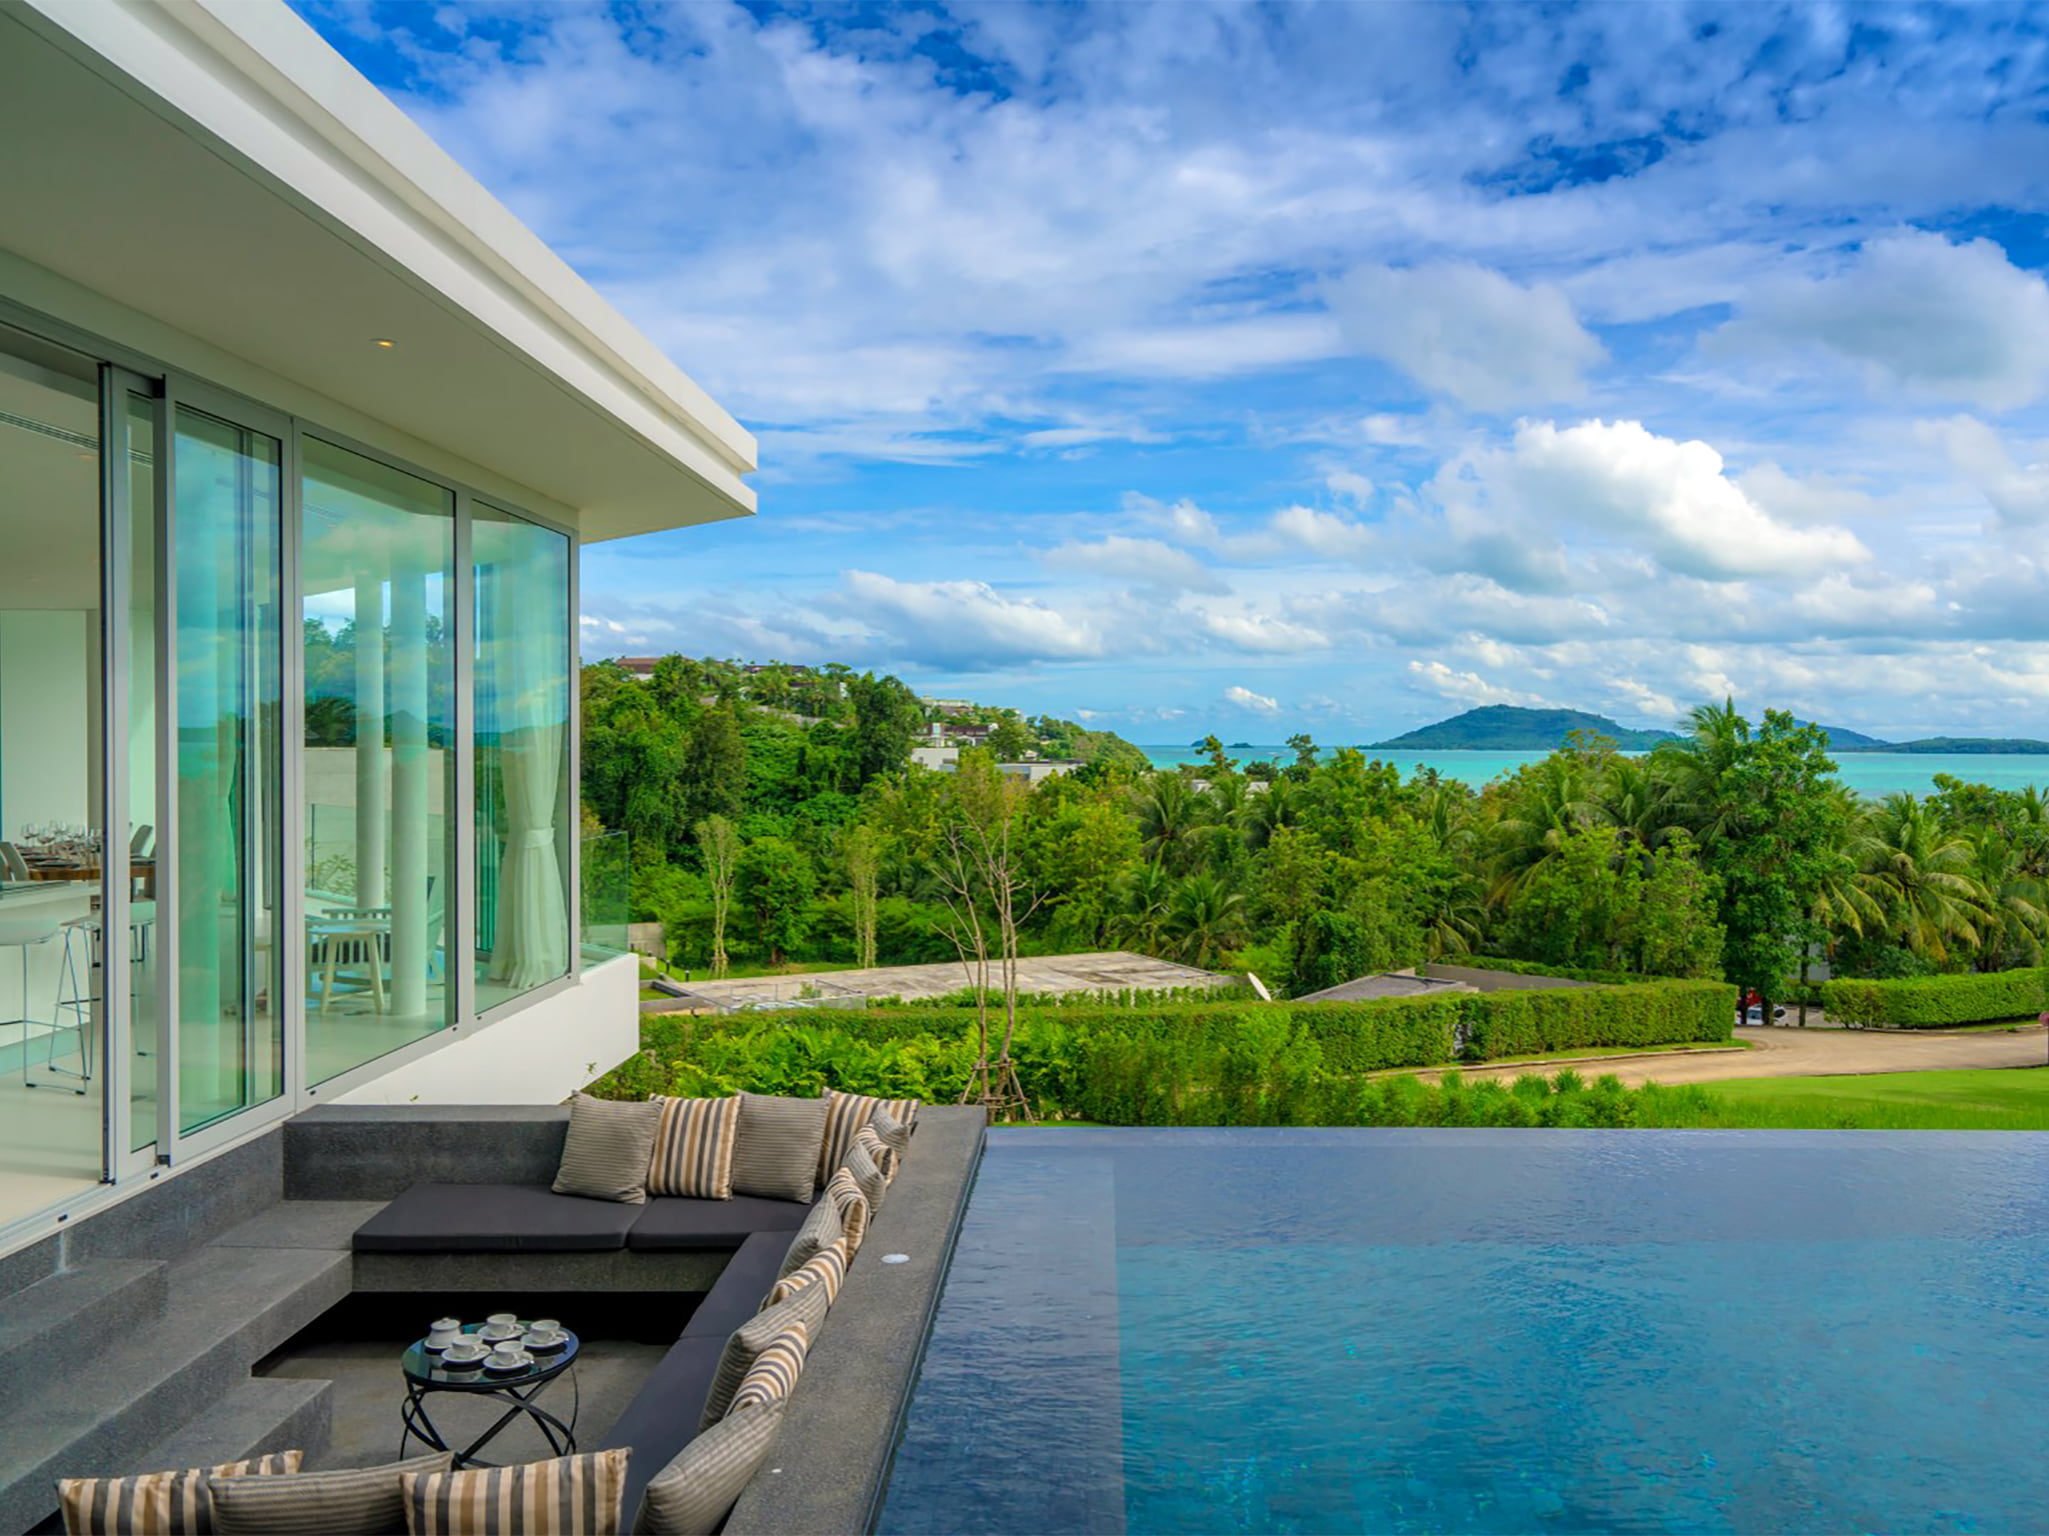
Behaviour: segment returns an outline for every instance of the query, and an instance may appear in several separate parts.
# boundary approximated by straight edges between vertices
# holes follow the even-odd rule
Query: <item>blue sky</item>
[[[1567,704],[1650,725],[1722,694],[1876,732],[2049,735],[2049,12],[2007,7],[1207,5],[439,5],[300,0],[305,16],[761,438],[758,518],[591,548],[583,561],[585,650],[828,660],[898,671],[919,688],[1085,719],[1135,739],[1370,740],[1480,702]]]

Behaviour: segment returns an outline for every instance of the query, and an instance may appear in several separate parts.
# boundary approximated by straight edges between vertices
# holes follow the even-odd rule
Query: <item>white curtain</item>
[[[494,674],[494,709],[508,829],[501,867],[491,981],[524,990],[567,973],[569,925],[558,846],[558,821],[568,718],[567,605],[555,561],[512,559],[485,571],[492,594],[491,633],[484,661]]]

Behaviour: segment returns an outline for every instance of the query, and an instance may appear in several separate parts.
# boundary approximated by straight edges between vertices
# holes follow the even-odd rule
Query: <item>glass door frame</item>
[[[167,547],[164,542],[165,392],[162,381],[103,361],[100,368],[101,581],[100,586],[102,681],[101,777],[102,795],[100,1030],[104,1182],[117,1183],[150,1170],[159,1160],[160,1140],[133,1146],[133,988],[117,979],[132,977],[130,840],[133,836],[130,732],[134,689],[161,686],[161,646],[151,643],[160,666],[152,678],[133,677],[134,530],[132,400],[149,401],[154,443],[155,604],[161,602]],[[166,1073],[160,993],[156,1053],[159,1105]],[[164,873],[163,828],[159,824],[155,856],[159,877]],[[161,804],[163,773],[160,743],[155,756],[158,799]],[[163,930],[156,932],[161,979]],[[160,1111],[156,1121],[160,1137],[164,1124]]]
[[[280,647],[280,769],[276,812],[282,827],[279,867],[269,873],[278,883],[271,919],[276,1024],[281,1062],[280,1093],[187,1131],[180,1124],[179,964],[160,947],[158,1029],[157,1163],[174,1164],[244,1138],[303,1107],[303,969],[303,946],[294,941],[303,925],[303,846],[292,817],[300,799],[300,754],[292,744],[303,740],[302,658],[295,626],[288,626],[297,580],[297,444],[294,421],[284,413],[172,372],[164,380],[159,413],[157,467],[158,512],[157,711],[157,884],[159,909],[178,914],[178,762],[176,474],[178,413],[184,406],[276,440],[280,456],[277,622],[267,639]]]

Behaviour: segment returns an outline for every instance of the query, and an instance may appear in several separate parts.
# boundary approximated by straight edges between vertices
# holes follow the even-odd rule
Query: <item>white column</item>
[[[374,573],[359,575],[355,588],[355,751],[356,903],[363,906],[383,905],[386,898],[386,853],[388,826],[384,744],[384,649],[383,585]]]
[[[402,558],[392,579],[390,712],[392,745],[391,846],[392,968],[391,1011],[397,1017],[425,1014],[428,955],[430,757],[427,730],[429,708],[426,573]]]

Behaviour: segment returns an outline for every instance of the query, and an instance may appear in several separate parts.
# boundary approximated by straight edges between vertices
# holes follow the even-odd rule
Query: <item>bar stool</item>
[[[0,1021],[0,1025],[20,1024],[24,1028],[21,1063],[24,1085],[37,1086],[29,1077],[29,1026],[40,1026],[54,1036],[56,1023],[29,1017],[28,976],[31,950],[46,944],[62,931],[62,923],[47,917],[33,916],[0,920],[0,949],[12,948],[20,950],[20,1013],[15,1019]]]

